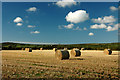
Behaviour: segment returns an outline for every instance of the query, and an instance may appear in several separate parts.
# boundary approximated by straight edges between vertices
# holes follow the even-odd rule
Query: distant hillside
[[[44,49],[51,49],[55,48],[62,49],[65,47],[69,49],[76,48],[80,48],[78,49],[84,48],[88,50],[102,50],[106,48],[109,48],[113,50],[120,50],[120,45],[119,47],[120,43],[98,43],[84,44],[64,44],[66,45],[62,44],[51,45],[47,44],[49,45],[44,45],[40,44],[42,45],[32,44],[24,44],[18,43],[4,42],[6,43],[2,43],[2,49],[5,50],[21,50],[21,48],[27,48],[28,47],[34,49],[40,49],[42,47]]]

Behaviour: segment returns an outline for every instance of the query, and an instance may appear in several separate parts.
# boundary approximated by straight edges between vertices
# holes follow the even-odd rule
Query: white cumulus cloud
[[[113,28],[110,26],[109,25],[106,29],[108,30],[106,31],[113,31]]]
[[[92,36],[95,34],[91,32],[87,35]]]
[[[36,7],[32,7],[26,10],[27,11],[34,12],[38,9]]]
[[[37,26],[31,25],[26,26],[29,28],[33,28]]]
[[[64,7],[63,8],[68,6],[69,7],[73,5],[76,5],[77,4],[75,0],[63,0],[56,2],[56,5],[60,7]]]
[[[120,29],[120,24],[115,24],[113,27],[109,26],[106,28],[108,32],[109,31],[113,31],[118,30],[119,27]]]
[[[108,27],[104,24],[99,24],[101,25],[96,24],[95,25],[91,25],[90,28],[93,29],[102,29]]]
[[[22,22],[23,22],[22,18],[20,17],[16,17],[13,22],[17,23]]]
[[[106,29],[108,31],[113,31],[118,30],[119,27],[120,29],[120,24],[107,25],[103,24],[97,25],[99,24],[94,24],[96,25],[91,25],[91,27],[89,28],[94,29]]]
[[[41,32],[37,31],[32,31],[31,34],[39,34]]]
[[[15,24],[18,26],[22,26],[24,24],[20,23]]]
[[[67,24],[69,25],[64,25],[64,28],[68,29],[72,29],[74,26],[74,24]]]
[[[105,16],[102,18],[98,17],[98,19],[93,19],[91,20],[95,23],[111,23],[116,21],[117,20],[113,17],[115,16]]]
[[[115,11],[119,9],[118,8],[114,6],[111,6],[110,9],[111,11]]]
[[[85,12],[87,11],[84,10],[78,10],[74,12],[69,12],[67,16],[66,17],[66,21],[70,22],[75,23],[83,22],[89,19],[89,14]]]

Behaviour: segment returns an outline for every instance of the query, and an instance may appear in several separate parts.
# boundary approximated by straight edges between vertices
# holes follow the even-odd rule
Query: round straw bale
[[[32,52],[32,48],[28,48],[28,52]]]
[[[57,51],[57,48],[53,48],[53,51]]]
[[[108,55],[111,55],[112,53],[113,52],[109,49],[104,49],[104,53]]]
[[[86,49],[85,48],[81,48],[82,51]]]
[[[43,48],[40,48],[40,50],[43,50]]]
[[[74,48],[72,49],[70,55],[71,53],[71,57],[74,57],[81,56],[81,53],[79,49]]]
[[[57,50],[55,53],[55,57],[60,60],[67,59],[69,59],[69,52],[66,50]]]
[[[25,48],[25,51],[28,51],[28,48]]]
[[[69,50],[66,48],[64,48],[64,50]]]
[[[25,48],[22,48],[22,50],[25,50]]]
[[[25,51],[32,52],[32,48],[25,48]]]

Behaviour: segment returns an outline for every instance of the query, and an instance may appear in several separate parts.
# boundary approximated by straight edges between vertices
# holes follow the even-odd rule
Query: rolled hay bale
[[[40,50],[43,50],[43,48],[40,48]]]
[[[53,51],[57,51],[57,48],[53,48]]]
[[[25,50],[25,48],[20,49],[23,50]]]
[[[28,52],[32,52],[32,48],[28,48]]]
[[[86,49],[85,48],[81,48],[82,51]]]
[[[64,50],[69,50],[66,48],[64,48]]]
[[[25,48],[25,51],[28,51],[28,48]]]
[[[25,48],[25,51],[32,52],[32,48]]]
[[[69,52],[66,50],[57,50],[55,53],[55,57],[60,60],[67,59],[69,59],[70,55],[69,57]]]
[[[112,53],[113,52],[109,49],[104,49],[104,53],[108,55],[111,55]]]
[[[81,56],[81,53],[79,49],[73,48],[70,53],[71,57],[74,57]]]

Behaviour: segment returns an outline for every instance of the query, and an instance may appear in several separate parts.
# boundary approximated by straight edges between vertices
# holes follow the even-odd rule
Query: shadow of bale
[[[118,54],[110,54],[113,55],[120,55]]]
[[[83,58],[71,58],[68,60],[86,60]]]

